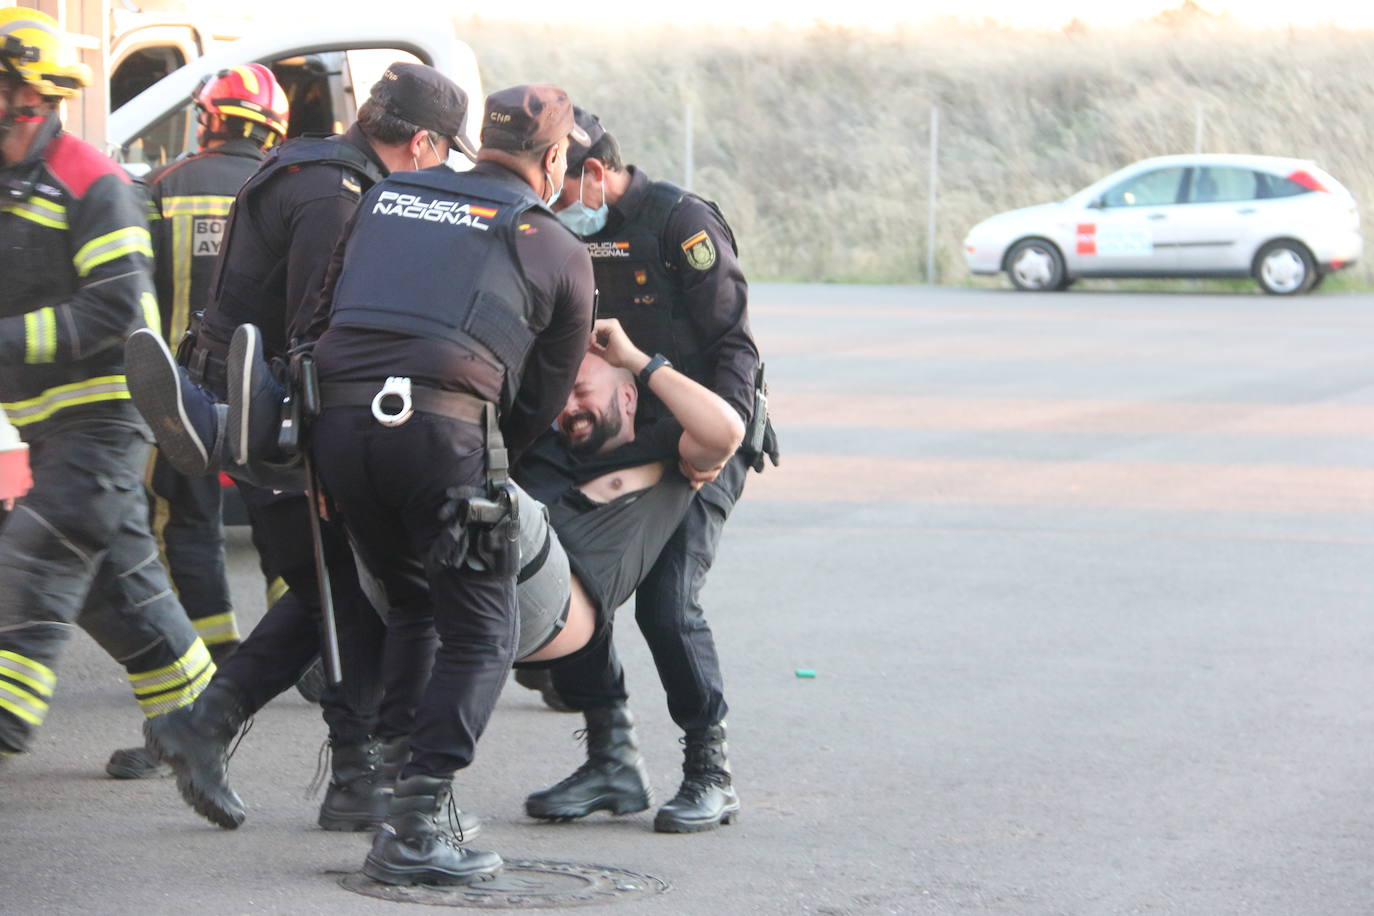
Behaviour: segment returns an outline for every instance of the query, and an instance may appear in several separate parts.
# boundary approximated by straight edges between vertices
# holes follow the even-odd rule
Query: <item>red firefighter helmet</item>
[[[286,136],[289,106],[285,92],[269,68],[261,64],[253,63],[224,69],[203,79],[192,95],[208,137],[216,138],[255,137],[265,147],[270,146]]]

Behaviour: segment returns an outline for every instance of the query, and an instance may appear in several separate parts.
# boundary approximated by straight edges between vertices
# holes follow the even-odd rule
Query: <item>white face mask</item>
[[[544,200],[545,204],[551,208],[554,202],[556,202],[561,195],[563,190],[563,184],[561,183],[556,187],[554,187],[548,197]],[[551,174],[548,170],[545,170],[544,175],[547,183],[552,187],[553,184]]]
[[[428,144],[432,154],[435,158],[435,165],[446,164],[446,158],[440,156],[438,153],[431,136],[427,133],[425,139]],[[417,157],[412,156],[413,168],[417,171],[421,169]]]
[[[604,175],[601,180],[602,205],[594,211],[583,202],[585,177],[585,169],[579,181],[579,200],[556,214],[557,218],[568,228],[577,235],[584,238],[595,234],[603,229],[607,221],[609,209],[604,190]]]

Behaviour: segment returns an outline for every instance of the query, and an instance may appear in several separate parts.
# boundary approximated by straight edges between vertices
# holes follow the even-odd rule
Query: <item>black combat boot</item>
[[[394,788],[404,764],[409,760],[409,737],[404,735],[386,739],[382,744],[382,759],[379,769],[382,785],[388,789]]]
[[[631,714],[626,706],[619,704],[610,707],[596,707],[584,711],[588,760],[571,775],[553,786],[527,797],[525,808],[530,817],[549,820],[568,820],[582,817],[601,809],[618,815],[635,813],[647,809],[653,802],[646,769],[639,752]]]
[[[402,735],[383,741],[381,745],[381,760],[378,770],[379,784],[383,792],[392,792],[399,778],[401,770],[410,758],[409,737]],[[465,839],[472,839],[481,832],[482,824],[478,816],[455,806],[450,806],[449,815],[456,823],[458,830]]]
[[[577,712],[575,708],[562,698],[553,684],[551,672],[547,669],[523,668],[515,668],[514,679],[516,683],[526,688],[540,693],[542,699],[546,706],[555,711],[562,712]]]
[[[684,778],[676,796],[656,814],[654,829],[659,832],[676,833],[706,831],[731,822],[738,816],[739,800],[732,784],[731,772],[726,757],[725,722],[707,728],[688,731],[682,741],[685,747]]]
[[[147,745],[172,767],[176,775],[178,789],[185,802],[205,818],[226,829],[235,829],[246,818],[243,803],[227,782],[227,765],[231,743],[250,714],[245,701],[231,684],[215,679],[193,704],[146,720],[143,728]]]
[[[490,880],[499,872],[504,863],[497,853],[466,849],[461,844],[468,838],[461,833],[456,837],[439,827],[438,818],[451,801],[451,782],[447,779],[423,776],[412,776],[398,782],[391,798],[387,817],[375,836],[363,868],[364,874],[379,882],[396,885],[428,884],[441,885],[461,885]]]
[[[333,831],[362,831],[376,828],[386,817],[388,800],[381,781],[380,766],[382,758],[381,741],[373,739],[361,744],[333,746],[331,752],[331,780],[319,813],[318,824],[323,829]]]

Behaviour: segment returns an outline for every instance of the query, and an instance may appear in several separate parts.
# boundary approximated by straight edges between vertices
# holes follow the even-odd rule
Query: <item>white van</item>
[[[196,118],[190,95],[202,76],[233,65],[257,61],[270,67],[286,91],[291,107],[288,138],[307,133],[340,133],[354,118],[358,106],[387,65],[399,59],[427,64],[443,72],[461,86],[479,112],[483,97],[475,56],[466,44],[454,38],[449,21],[412,21],[367,26],[342,24],[267,31],[220,45],[153,83],[115,109],[109,116],[105,140],[110,153],[134,172],[157,166],[195,148]],[[122,80],[135,71],[134,57],[124,58],[111,81],[111,91],[130,85]],[[469,139],[475,141],[473,130],[479,118],[469,117]],[[141,56],[153,53],[151,48],[135,52]]]

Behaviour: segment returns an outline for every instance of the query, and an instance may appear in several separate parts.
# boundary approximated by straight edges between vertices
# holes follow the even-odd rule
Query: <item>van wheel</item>
[[[1308,292],[1317,282],[1318,274],[1313,258],[1303,244],[1288,240],[1278,240],[1265,245],[1256,256],[1253,273],[1258,284],[1265,293],[1273,295],[1295,295]]]
[[[1065,289],[1068,284],[1063,258],[1055,245],[1043,239],[1028,239],[1015,244],[1007,258],[1007,274],[1016,288],[1023,291],[1055,291]]]

